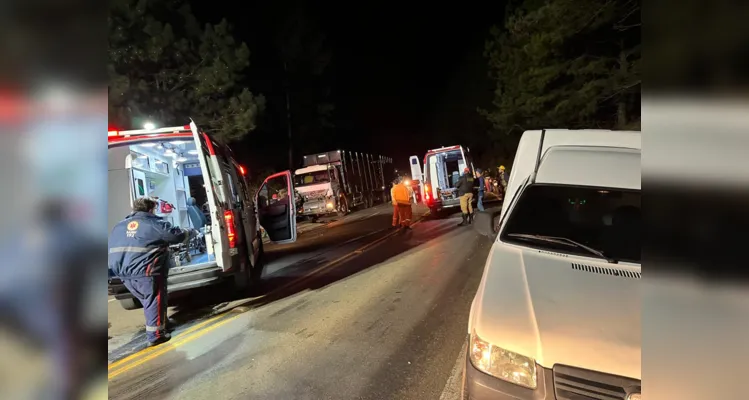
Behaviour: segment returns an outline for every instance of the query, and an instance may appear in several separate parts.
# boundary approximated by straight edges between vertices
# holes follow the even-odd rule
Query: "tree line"
[[[273,43],[279,74],[263,77],[269,84],[268,93],[255,93],[250,88],[251,55],[249,46],[236,38],[234,29],[225,18],[215,24],[198,20],[187,0],[111,0],[108,20],[109,48],[108,72],[109,76],[109,124],[122,129],[138,129],[147,121],[153,121],[162,126],[182,125],[188,115],[201,123],[201,127],[220,141],[228,143],[238,141],[257,128],[259,123],[269,117],[262,112],[272,113],[274,129],[286,133],[290,124],[302,136],[318,136],[332,125],[332,114],[335,108],[332,102],[326,73],[331,59],[325,36],[307,15],[300,2],[288,0],[273,6],[282,11],[283,20],[273,22],[274,31],[267,33]],[[268,109],[268,95],[281,105]]]
[[[503,24],[492,27],[484,50],[489,76],[494,85],[492,105],[477,111],[491,124],[488,140],[496,150],[495,162],[509,162],[522,132],[526,130],[544,128],[639,129],[640,123],[641,61],[640,0],[527,0],[510,2]]]

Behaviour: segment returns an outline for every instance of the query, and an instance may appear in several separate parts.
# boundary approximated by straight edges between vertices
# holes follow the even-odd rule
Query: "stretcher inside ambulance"
[[[458,196],[457,183],[465,168],[469,168],[471,174],[474,175],[475,171],[467,148],[458,145],[430,150],[426,155],[424,161],[424,200],[432,212],[436,213],[445,208],[460,207],[460,200]]]
[[[295,209],[289,195],[294,192],[290,171],[269,176],[260,189],[261,196],[257,205],[254,193],[250,193],[245,169],[234,160],[230,149],[217,143],[193,123],[185,126],[150,130],[112,131],[108,132],[108,217],[109,229],[130,214],[133,200],[142,197],[153,197],[159,202],[155,213],[175,226],[187,231],[186,241],[169,247],[171,263],[168,278],[168,289],[170,294],[219,283],[228,278],[232,278],[237,289],[244,289],[261,275],[263,246],[260,225],[265,228],[272,242],[283,243],[296,241]],[[126,289],[119,278],[110,273],[109,293],[119,300],[124,308],[133,309],[141,306]]]

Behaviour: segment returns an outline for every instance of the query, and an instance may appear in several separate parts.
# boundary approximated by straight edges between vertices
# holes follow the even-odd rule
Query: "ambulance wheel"
[[[243,271],[240,266],[233,275],[233,286],[236,291],[240,293],[244,292],[248,289],[250,281],[250,276],[252,268],[252,260],[248,259],[249,263],[246,264]]]
[[[250,282],[253,283],[260,281],[262,275],[262,271],[264,266],[264,246],[261,240],[259,244],[258,254],[254,263],[251,268],[250,273]]]
[[[430,217],[433,219],[439,219],[440,217],[440,210],[436,208],[430,208]]]
[[[139,309],[143,307],[142,305],[137,299],[133,298],[126,298],[128,299],[123,299],[119,300],[120,305],[126,310],[134,310]]]

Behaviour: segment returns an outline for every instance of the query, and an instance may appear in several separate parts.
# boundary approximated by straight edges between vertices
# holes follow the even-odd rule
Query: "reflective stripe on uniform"
[[[149,249],[145,247],[125,246],[127,247],[118,247],[110,248],[109,253],[129,252],[142,253],[150,253],[155,252],[161,250],[158,247]]]
[[[163,331],[165,328],[165,327],[163,324],[158,326],[150,326],[146,325],[146,331],[149,332],[156,332]]]

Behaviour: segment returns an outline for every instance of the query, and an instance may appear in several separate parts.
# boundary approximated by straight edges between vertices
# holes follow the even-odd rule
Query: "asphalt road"
[[[110,335],[109,344],[109,399],[422,399],[454,399],[459,394],[459,359],[464,349],[468,309],[477,288],[491,242],[468,227],[457,227],[458,217],[422,218],[409,233],[388,231],[392,209],[386,205],[353,213],[345,218],[305,228],[296,244],[266,247],[268,262],[261,284],[246,298],[232,296],[225,287],[202,291],[169,312],[180,324],[169,343],[144,350],[142,311],[123,311],[116,302],[109,302]],[[426,208],[416,208],[415,217],[426,214]]]

